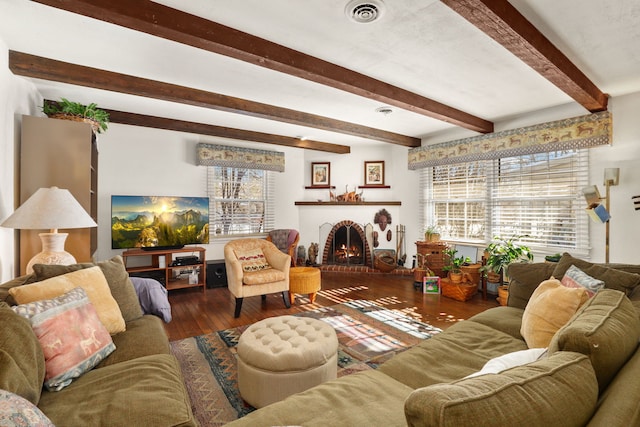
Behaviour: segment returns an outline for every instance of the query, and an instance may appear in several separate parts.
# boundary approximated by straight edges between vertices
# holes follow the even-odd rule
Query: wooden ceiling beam
[[[335,88],[432,118],[483,133],[493,132],[493,123],[436,101],[354,71],[218,23],[147,0],[127,1],[99,0],[34,0],[39,3],[107,22],[230,57]]]
[[[417,147],[421,145],[421,139],[316,115],[211,92],[89,67],[64,62],[10,50],[9,55],[9,69],[17,75],[129,94],[244,115],[309,127],[410,147]]]
[[[250,141],[299,148],[342,154],[350,154],[350,147],[331,143],[309,140],[302,140],[298,138],[245,130],[187,121],[106,109],[104,109],[109,115],[109,123],[115,123],[146,127],[204,135],[220,137],[244,141]],[[45,102],[54,102],[48,100]]]
[[[591,112],[603,111],[607,109],[608,97],[574,64],[513,6],[506,0],[440,0],[445,4],[492,38]]]

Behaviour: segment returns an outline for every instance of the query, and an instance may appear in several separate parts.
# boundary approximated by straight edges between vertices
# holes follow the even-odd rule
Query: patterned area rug
[[[368,301],[359,300],[296,314],[296,316],[310,317],[324,321],[331,325],[336,331],[339,343],[338,356],[338,377],[365,370],[374,369],[382,362],[441,331],[437,328],[415,320],[397,311],[389,310]],[[223,425],[247,414],[255,409],[243,401],[238,392],[236,380],[236,350],[237,340],[248,325],[204,335],[171,342],[172,351],[179,361],[195,415],[202,427]]]

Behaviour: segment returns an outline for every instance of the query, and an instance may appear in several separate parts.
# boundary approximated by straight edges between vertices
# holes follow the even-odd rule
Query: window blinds
[[[274,192],[274,180],[271,172],[262,170],[216,166],[209,166],[207,170],[207,190],[210,201],[210,231],[214,237],[219,237],[231,235],[249,235],[263,233],[274,228],[274,208],[269,201]]]
[[[547,153],[541,153],[430,167],[423,169],[421,179],[423,215],[423,226],[436,225],[444,239],[466,243],[487,243],[495,236],[528,235],[521,240],[532,248],[551,253],[570,251],[578,255],[588,253],[588,222],[580,189],[586,185],[588,178],[588,150],[563,150]]]

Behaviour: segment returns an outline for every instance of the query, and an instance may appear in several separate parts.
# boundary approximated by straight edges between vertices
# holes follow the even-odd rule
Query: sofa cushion
[[[95,266],[90,268],[79,270],[27,285],[11,288],[10,292],[18,304],[22,304],[56,297],[77,287],[81,287],[85,290],[101,321],[110,333],[114,334],[125,330],[125,323],[119,308],[111,293],[105,277],[99,267]]]
[[[36,336],[28,320],[21,317],[8,307],[0,307],[0,388],[14,393],[26,399],[34,404],[38,404],[45,375],[45,362],[43,352]]]
[[[604,281],[589,276],[573,264],[566,272],[561,281],[563,286],[571,288],[584,288],[590,297],[603,288],[605,284]]]
[[[550,278],[555,268],[555,263],[513,263],[508,266],[509,286],[509,294],[507,304],[508,306],[523,309],[525,308],[529,299],[534,291],[541,282]]]
[[[605,389],[616,374],[637,348],[640,335],[640,320],[634,307],[621,291],[603,289],[587,302],[571,321],[558,331],[551,341],[549,348],[550,355],[558,351],[570,351],[582,353],[589,357],[594,368],[601,391]]]
[[[40,281],[82,269],[98,266],[102,271],[106,279],[112,295],[116,301],[120,309],[125,322],[137,319],[143,315],[135,290],[127,272],[122,257],[119,255],[110,259],[96,263],[83,263],[68,265],[52,265],[38,264],[34,265],[35,280]]]
[[[485,421],[484,425],[545,427],[558,424],[560,418],[563,426],[585,426],[595,410],[598,394],[598,389],[595,374],[588,358],[577,353],[559,352],[550,357],[496,374],[490,374],[446,384],[438,384],[416,390],[408,398],[405,403],[405,413],[409,426],[467,427],[480,425],[479,420]]]
[[[37,278],[33,272],[32,274],[21,276],[4,283],[0,287],[0,301],[5,302],[9,305],[15,305],[17,304],[13,297],[9,292],[11,288],[35,282]]]
[[[18,395],[4,390],[0,390],[0,425],[4,427],[55,427],[51,421],[32,403]]]
[[[467,320],[451,325],[445,332],[436,335],[395,356],[379,366],[378,370],[413,389],[433,384],[454,381],[479,370],[487,361],[503,354],[526,349],[526,344],[521,338],[517,338],[474,321]]]
[[[153,315],[144,315],[138,319],[127,322],[127,331],[112,336],[116,349],[112,354],[101,362],[97,367],[98,368],[146,356],[157,354],[170,354],[169,342],[161,319]]]
[[[93,306],[82,288],[76,288],[54,299],[37,301],[22,305],[11,307],[16,313],[30,320],[33,329],[42,347],[45,359],[46,371],[44,384],[47,389],[58,391],[69,385],[72,381],[91,369],[112,352],[115,348],[110,335],[100,321]]]
[[[329,381],[253,412],[225,426],[225,427],[288,426],[322,427],[381,426],[404,426],[406,423],[402,407],[404,401],[413,390],[374,369],[349,375],[336,380]]]
[[[506,333],[519,340],[523,340],[522,336],[520,332],[522,321],[523,309],[507,306],[499,306],[481,312],[467,319],[490,327],[496,330]]]
[[[177,360],[172,355],[154,355],[142,357],[88,372],[62,391],[58,392],[43,391],[39,407],[56,426],[196,426],[191,409],[190,403]]]
[[[576,312],[588,300],[588,295],[585,289],[568,288],[561,285],[560,281],[552,278],[541,283],[532,295],[523,313],[522,320],[521,333],[529,348],[548,347],[553,335],[563,326],[567,323]]]
[[[557,264],[553,272],[553,276],[561,280],[569,268],[573,265],[577,267],[590,276],[605,282],[605,287],[625,292],[626,295],[630,295],[633,291],[640,283],[640,275],[591,263],[574,257],[565,252]]]

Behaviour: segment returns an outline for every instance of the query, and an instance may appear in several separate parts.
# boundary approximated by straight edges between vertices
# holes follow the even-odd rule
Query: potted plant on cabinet
[[[109,115],[106,111],[99,109],[95,103],[84,105],[77,102],[70,101],[65,98],[61,98],[61,100],[56,102],[53,101],[45,102],[41,109],[48,117],[53,118],[87,122],[90,124],[94,133],[100,133],[107,130],[109,121]]]
[[[517,261],[526,262],[533,261],[533,254],[528,246],[515,243],[527,235],[515,235],[509,238],[505,238],[497,236],[493,238],[492,242],[488,245],[485,251],[486,264],[482,267],[482,271],[487,274],[489,283],[497,283],[499,287],[503,285],[504,274],[508,265]],[[506,304],[506,296],[501,296],[500,299],[501,304]],[[504,295],[508,288],[506,287],[501,290],[498,287],[498,291]],[[489,276],[494,275],[494,277]]]
[[[440,241],[440,233],[436,225],[431,225],[426,228],[426,229],[424,234],[426,243],[427,242],[435,242]]]

